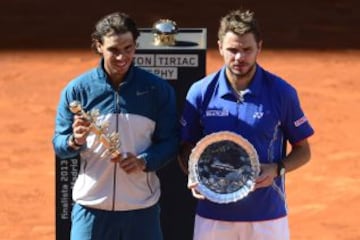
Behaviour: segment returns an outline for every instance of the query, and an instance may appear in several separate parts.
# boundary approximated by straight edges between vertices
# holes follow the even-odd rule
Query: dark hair
[[[135,42],[140,34],[137,28],[136,24],[134,20],[130,18],[130,16],[125,13],[117,12],[113,13],[105,16],[96,23],[94,32],[91,35],[92,40],[92,44],[91,46],[97,53],[96,48],[96,42],[104,43],[103,42],[103,37],[109,34],[120,34],[128,32],[131,32]]]
[[[220,19],[220,26],[218,32],[218,38],[221,42],[226,33],[230,31],[238,35],[242,35],[248,33],[253,33],[255,38],[256,42],[260,42],[261,38],[261,36],[260,29],[254,16],[254,13],[248,10],[239,10],[241,9],[232,11]]]

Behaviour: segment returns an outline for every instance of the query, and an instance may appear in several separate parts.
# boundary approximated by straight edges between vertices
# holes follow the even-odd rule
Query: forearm
[[[63,135],[57,134],[55,134],[55,135],[52,142],[53,142],[53,147],[56,155],[60,157],[61,158],[69,158],[74,157],[78,155],[80,151],[80,149],[76,149],[69,146],[69,140],[70,134]]]
[[[176,135],[172,137],[167,139],[165,139],[159,142],[156,142],[153,144],[147,149],[142,153],[138,155],[140,157],[145,159],[146,163],[146,171],[156,171],[163,167],[164,166],[170,161],[175,159],[178,149],[178,139]]]
[[[285,166],[286,172],[290,172],[295,170],[306,164],[310,160],[311,156],[311,152],[309,144],[307,140],[303,140],[303,141],[293,145],[291,150],[289,154],[282,160]]]
[[[180,167],[185,174],[188,174],[188,165],[189,157],[193,148],[194,148],[195,144],[192,144],[187,142],[183,142],[180,146],[180,148],[178,156],[178,162],[180,166]]]
[[[74,149],[69,146],[69,138],[73,132],[72,123],[73,125],[73,115],[70,111],[68,107],[68,102],[66,101],[67,97],[65,97],[65,90],[62,94],[57,110],[54,135],[52,141],[54,150],[56,155],[57,155],[61,158],[66,158],[73,157],[79,154],[79,149]]]

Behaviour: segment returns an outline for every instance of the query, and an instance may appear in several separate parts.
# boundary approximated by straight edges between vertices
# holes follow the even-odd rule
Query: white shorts
[[[283,217],[278,219],[265,221],[247,222],[242,222],[222,221],[205,218],[196,215],[195,219],[194,234],[193,240],[218,240],[222,239],[227,240],[289,240],[290,238],[288,222],[288,217]]]

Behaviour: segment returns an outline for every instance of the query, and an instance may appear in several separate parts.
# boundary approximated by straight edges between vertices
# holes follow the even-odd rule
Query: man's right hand
[[[84,117],[78,115],[74,115],[74,121],[72,125],[73,130],[74,142],[78,145],[82,145],[86,142],[86,138],[89,133],[91,129],[91,123],[87,120],[83,118]]]
[[[187,187],[191,190],[193,197],[194,197],[201,200],[205,199],[205,195],[204,197],[201,193],[200,194],[196,188],[198,184],[197,182],[195,183],[188,183],[188,186]]]

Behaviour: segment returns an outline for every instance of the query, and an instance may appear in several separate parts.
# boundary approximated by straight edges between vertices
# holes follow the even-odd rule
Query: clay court
[[[286,42],[292,46],[284,47],[274,44],[276,40],[268,36],[270,44],[266,43],[258,61],[261,65],[286,79],[297,88],[304,109],[316,132],[310,140],[313,147],[311,162],[299,170],[287,175],[287,193],[292,240],[360,240],[359,218],[360,214],[360,152],[359,148],[360,142],[360,109],[357,105],[360,101],[360,52],[356,35],[348,43],[339,44],[326,42],[321,37],[313,39],[316,43],[296,48],[288,43],[297,36],[288,35]],[[82,45],[80,49],[67,47],[51,49],[51,39],[47,48],[30,48],[24,49],[10,44],[10,37],[5,38],[7,45],[0,50],[0,127],[1,131],[0,148],[0,239],[13,240],[33,239],[40,240],[55,239],[55,163],[51,142],[54,126],[55,111],[61,89],[74,77],[98,63],[98,57],[87,49],[88,34],[84,39],[80,34],[72,38],[75,46]],[[208,23],[214,25],[209,31],[209,49],[207,53],[207,74],[216,70],[222,65],[222,60],[214,47],[214,27],[217,28],[217,20],[222,13],[212,10],[216,17],[215,21],[211,22],[202,21],[197,27],[203,27]],[[330,29],[317,27],[329,36],[328,40],[341,39],[341,36],[334,35],[331,39]],[[332,31],[341,34],[348,33],[351,26],[347,25]],[[182,22],[186,28],[191,25],[190,19]],[[59,46],[61,41],[57,38],[52,42]],[[30,36],[23,33],[23,39],[30,40]],[[142,25],[147,26],[138,12]],[[320,48],[322,40],[327,48]],[[151,20],[156,19],[159,15],[153,14]],[[94,23],[86,22],[88,28]],[[286,28],[277,29],[286,32]],[[77,43],[74,39],[81,39]]]
[[[310,140],[313,145],[313,156],[310,163],[298,171],[288,175],[287,184],[292,240],[353,240],[360,239],[360,230],[358,226],[358,217],[360,213],[360,205],[358,201],[360,197],[359,148],[360,140],[356,137],[360,132],[360,112],[356,104],[360,99],[360,82],[356,80],[360,74],[360,51],[292,51],[264,51],[259,59],[261,64],[286,78],[297,87],[305,110],[316,131],[315,135]],[[54,157],[51,144],[56,106],[60,91],[70,79],[88,68],[97,65],[97,57],[89,51],[57,51],[15,52],[0,53],[1,72],[0,77],[0,109],[2,116],[0,120],[1,134],[0,169],[2,173],[0,180],[0,239],[14,240],[31,239],[43,240],[54,239],[55,226],[54,189]],[[208,62],[207,71],[212,72],[222,63],[216,51],[210,50],[207,58]]]

